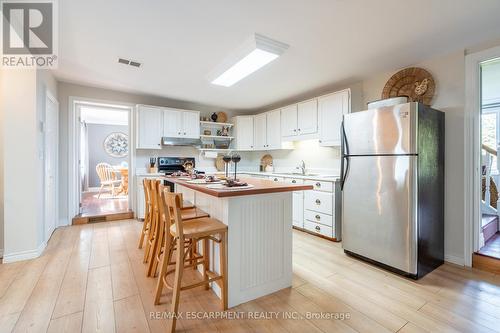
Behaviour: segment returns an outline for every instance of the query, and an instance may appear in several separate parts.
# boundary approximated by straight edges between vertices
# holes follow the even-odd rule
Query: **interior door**
[[[200,137],[200,113],[196,111],[184,111],[182,112],[183,122],[183,136],[187,138],[196,139]]]
[[[163,137],[179,137],[183,136],[182,119],[182,114],[180,110],[165,109],[163,112]]]
[[[281,128],[282,136],[284,137],[297,136],[297,104],[289,106],[281,109]]]
[[[317,98],[312,100],[306,101],[298,104],[297,113],[297,120],[298,126],[297,130],[299,135],[312,134],[317,133],[318,129],[318,119]]]
[[[267,124],[266,128],[267,136],[266,134],[267,140],[267,149],[281,149],[281,134],[280,125],[281,119],[280,110],[276,110],[267,113]]]
[[[365,257],[413,274],[417,274],[417,226],[416,221],[417,179],[416,174],[417,156],[355,156],[348,159],[349,165],[344,184],[342,199],[342,238],[343,248],[347,250]]]
[[[254,145],[255,149],[260,150],[258,149],[263,150],[267,149],[267,117],[265,113],[264,114],[260,114],[255,116],[254,119]]]
[[[57,215],[57,176],[58,154],[58,106],[57,102],[47,95],[46,100],[44,131],[44,186],[45,190],[44,197],[44,222],[45,242],[49,239],[56,226]]]

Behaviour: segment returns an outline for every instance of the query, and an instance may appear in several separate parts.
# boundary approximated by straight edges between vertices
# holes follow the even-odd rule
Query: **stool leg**
[[[163,223],[160,223],[160,229],[159,234],[157,238],[157,240],[158,246],[157,244],[156,250],[153,254],[153,259],[150,264],[152,266],[150,269],[151,272],[151,276],[155,276],[157,272],[158,264],[159,264],[161,259],[160,258],[163,246],[164,246],[164,230],[162,230]]]
[[[221,239],[220,248],[220,274],[224,277],[222,278],[221,299],[224,312],[228,307],[228,303],[227,270],[227,233],[225,232],[220,235]]]
[[[193,244],[191,250],[191,258],[194,259],[197,252],[198,252],[197,249],[198,241],[197,239],[193,239]],[[193,270],[197,270],[197,265],[194,265],[193,268]],[[194,261],[193,262],[194,264]]]
[[[142,249],[144,241],[145,236],[148,228],[149,219],[149,215],[147,211],[145,217],[143,224],[143,225],[139,242],[138,247],[140,249]]]
[[[165,243],[165,247],[160,268],[155,295],[155,300],[154,304],[156,305],[160,304],[160,300],[162,291],[164,284],[163,280],[166,278],[166,275],[170,261],[172,256],[173,244],[173,240],[170,234],[171,233],[167,233]]]
[[[151,220],[150,222],[150,226],[148,234],[148,236],[146,239],[146,246],[145,248],[143,262],[147,264],[150,254],[153,237],[155,237],[155,236],[156,214],[152,213],[150,216]]]
[[[178,315],[179,301],[182,283],[182,278],[184,266],[184,240],[179,238],[177,239],[176,262],[176,267],[173,287],[172,304],[171,310],[172,318],[169,324],[168,332],[174,333],[176,325],[176,316]]]
[[[204,239],[202,240],[203,250],[203,277],[206,282],[209,278],[207,272],[209,269],[209,241],[208,239]],[[210,287],[208,281],[205,286],[205,290],[209,290]]]

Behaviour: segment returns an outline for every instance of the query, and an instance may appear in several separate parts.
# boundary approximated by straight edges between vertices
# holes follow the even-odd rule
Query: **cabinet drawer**
[[[304,180],[303,179],[289,178],[284,178],[284,182],[288,183],[297,184],[303,184],[304,182]]]
[[[279,182],[283,182],[284,180],[285,179],[281,177],[271,176],[268,178],[273,181]]]
[[[332,238],[333,236],[333,228],[320,224],[306,220],[304,222],[304,229],[324,236]]]
[[[304,203],[305,209],[311,210],[322,213],[326,214],[333,215],[333,193],[323,192],[312,190],[310,191],[306,191],[305,194]]]
[[[333,192],[334,184],[333,182],[329,182],[312,180],[307,180],[306,179],[305,184],[310,185],[312,185],[316,191]]]
[[[333,227],[333,217],[334,216],[317,212],[316,212],[306,209],[304,212],[304,218],[309,221],[321,224],[328,226]]]

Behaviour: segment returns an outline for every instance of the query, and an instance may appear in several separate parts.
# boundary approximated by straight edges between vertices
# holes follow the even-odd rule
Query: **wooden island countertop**
[[[310,190],[314,189],[312,185],[286,183],[273,181],[264,179],[248,178],[238,178],[242,181],[254,186],[249,188],[238,188],[220,189],[208,188],[206,184],[197,184],[189,183],[188,181],[174,177],[167,177],[166,179],[171,182],[199,192],[201,192],[216,197],[231,197],[262,194],[297,191]]]

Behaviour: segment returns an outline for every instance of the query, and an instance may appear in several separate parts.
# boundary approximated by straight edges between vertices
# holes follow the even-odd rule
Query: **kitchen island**
[[[292,193],[296,191],[311,190],[314,186],[301,184],[278,183],[270,180],[249,178],[240,180],[247,182],[251,187],[241,188],[213,189],[204,184],[195,184],[177,178],[169,178],[175,185],[175,192],[181,193],[198,207],[209,213],[211,217],[215,218],[228,225],[228,306],[232,307],[291,286],[292,280]],[[219,272],[219,265],[218,244],[210,244],[210,269]],[[220,291],[217,285],[213,284],[213,288],[216,294],[220,296]]]

